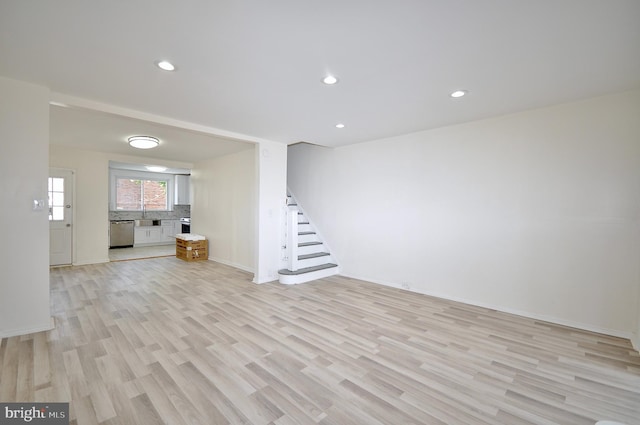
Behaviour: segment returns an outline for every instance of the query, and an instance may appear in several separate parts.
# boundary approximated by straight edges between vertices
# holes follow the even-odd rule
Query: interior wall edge
[[[52,316],[46,324],[37,324],[23,328],[19,328],[0,331],[0,339],[31,334],[39,332],[54,330],[55,326],[55,322]]]
[[[71,95],[59,92],[51,92],[51,101],[64,104],[70,107],[89,110],[146,121],[149,122],[194,131],[219,137],[254,143],[258,144],[267,141],[271,141],[262,138],[204,125],[152,113],[142,111]]]
[[[634,349],[640,353],[640,334],[637,333],[632,335],[630,339]]]

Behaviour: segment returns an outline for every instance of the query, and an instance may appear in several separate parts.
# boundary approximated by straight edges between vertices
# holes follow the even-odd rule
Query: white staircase
[[[287,265],[286,269],[279,270],[279,282],[285,284],[294,284],[303,283],[337,274],[338,267],[326,246],[295,201],[292,196],[288,195],[287,200],[287,223],[285,241],[285,254]]]

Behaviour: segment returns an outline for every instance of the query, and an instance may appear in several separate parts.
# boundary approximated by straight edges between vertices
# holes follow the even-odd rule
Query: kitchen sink
[[[135,226],[137,227],[150,226],[161,226],[161,220],[157,219],[142,219],[138,220],[135,220]]]

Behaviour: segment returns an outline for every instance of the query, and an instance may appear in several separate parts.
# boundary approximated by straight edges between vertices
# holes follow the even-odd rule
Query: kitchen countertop
[[[109,211],[109,221],[118,220],[130,220],[151,219],[178,220],[185,217],[190,217],[190,205],[175,205],[173,211],[147,211],[143,214],[141,211]]]

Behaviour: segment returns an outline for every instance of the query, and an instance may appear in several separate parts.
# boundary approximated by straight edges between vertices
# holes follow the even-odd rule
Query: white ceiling
[[[109,161],[109,169],[128,170],[139,171],[141,172],[150,173],[173,174],[190,175],[192,170],[187,168],[181,168],[167,167],[162,171],[152,171],[147,168],[147,166],[154,166],[154,164],[146,164],[125,162],[113,161]]]
[[[50,109],[50,144],[63,145],[81,149],[125,155],[192,163],[229,154],[254,147],[253,143],[238,141],[175,127],[87,109],[63,107],[52,105]],[[128,145],[127,138],[136,135],[152,135],[160,140],[160,146],[147,150],[134,149]]]
[[[640,87],[640,0],[400,0],[394,1],[372,0],[189,0],[185,1],[151,0],[103,1],[70,0],[40,1],[0,0],[0,75],[45,85],[55,92],[254,137],[287,143],[304,141],[330,146],[339,146]],[[72,111],[53,111],[52,127],[73,125]],[[173,74],[158,70],[153,62],[168,58],[179,68]],[[336,86],[324,86],[319,80],[329,72],[341,79]],[[454,100],[447,95],[456,88],[470,90],[465,98]],[[62,129],[53,136],[66,137],[75,130]],[[347,126],[343,129],[334,128],[339,121]]]

